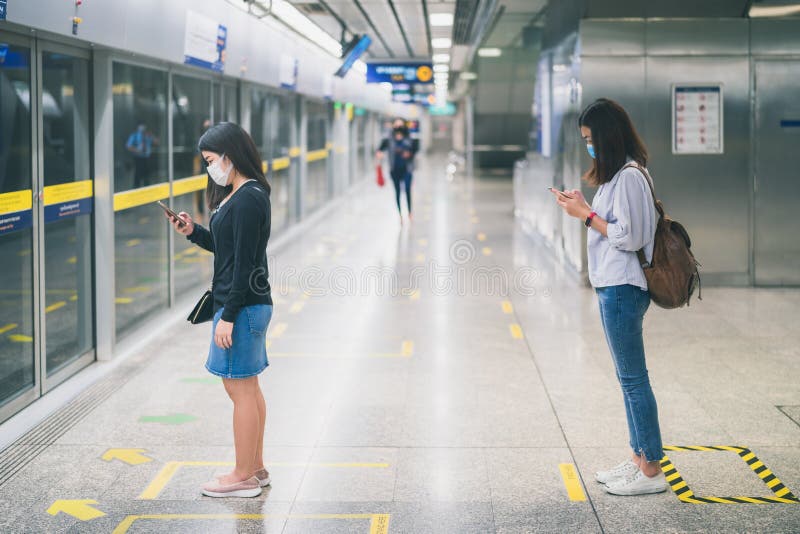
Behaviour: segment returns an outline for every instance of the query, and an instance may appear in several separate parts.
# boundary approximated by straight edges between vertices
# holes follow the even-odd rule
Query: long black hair
[[[237,124],[230,122],[222,122],[211,127],[202,135],[198,143],[198,149],[225,155],[239,174],[248,178],[257,180],[269,193],[271,188],[264,175],[262,159],[254,142],[249,134]],[[223,187],[216,184],[209,175],[206,191],[207,203],[210,210],[216,209],[220,203],[232,190],[232,185]]]
[[[595,153],[592,168],[582,177],[590,184],[596,186],[611,181],[616,174],[626,163],[628,156],[642,166],[646,167],[648,156],[647,149],[637,132],[629,116],[622,106],[610,99],[600,98],[588,106],[581,114],[578,121],[579,127],[584,126],[591,130],[591,138]]]

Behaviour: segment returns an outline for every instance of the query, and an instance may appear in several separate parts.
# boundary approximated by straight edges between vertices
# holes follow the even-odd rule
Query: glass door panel
[[[0,288],[0,409],[7,406],[27,391],[33,391],[36,384],[34,333],[33,266],[32,155],[31,78],[31,48],[9,43],[0,31],[0,257],[3,261],[3,282]],[[8,410],[0,410],[0,420],[9,416]]]
[[[42,90],[41,99],[42,122],[41,141],[43,190],[44,262],[45,293],[44,297],[45,375],[49,378],[91,350],[93,345],[92,232],[93,186],[90,170],[89,84],[89,60],[43,49],[41,55]]]

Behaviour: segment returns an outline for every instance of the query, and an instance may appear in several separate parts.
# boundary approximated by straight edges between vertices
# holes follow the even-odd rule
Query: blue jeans
[[[640,455],[644,455],[647,461],[660,461],[663,457],[662,442],[658,419],[657,405],[650,383],[646,366],[642,332],[643,319],[650,303],[650,297],[648,292],[632,285],[621,285],[597,288],[601,319],[610,351],[613,358],[618,379],[622,388],[629,431],[631,449]]]
[[[407,205],[409,215],[411,212],[411,190],[412,174],[404,169],[397,171],[392,171],[391,176],[394,185],[396,197],[396,203],[399,211],[402,212],[401,205],[401,185],[404,185]]]

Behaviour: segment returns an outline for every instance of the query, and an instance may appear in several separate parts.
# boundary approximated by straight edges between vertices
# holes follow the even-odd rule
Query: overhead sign
[[[455,115],[456,111],[456,107],[454,103],[450,102],[447,102],[441,105],[437,104],[430,107],[428,111],[429,111],[430,115],[443,116],[450,116]]]
[[[7,0],[0,0],[0,20],[4,20],[6,19],[7,7]]]
[[[672,150],[674,154],[723,154],[723,101],[722,86],[718,84],[703,84],[691,85],[675,84],[672,90]]]
[[[433,83],[433,71],[431,63],[367,63],[367,83],[400,83],[429,84]]]
[[[226,27],[218,23],[213,19],[192,11],[187,11],[184,52],[184,63],[218,72],[222,72],[224,68],[227,33]]]

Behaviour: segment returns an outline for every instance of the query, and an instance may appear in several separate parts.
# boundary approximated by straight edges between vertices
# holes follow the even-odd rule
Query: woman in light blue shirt
[[[633,458],[608,470],[596,473],[596,480],[604,484],[607,492],[618,495],[635,495],[664,492],[668,486],[660,466],[663,454],[656,402],[649,380],[646,366],[642,332],[643,319],[650,302],[646,279],[636,253],[642,248],[649,263],[652,259],[657,217],[646,169],[647,151],[625,110],[616,102],[600,98],[585,109],[579,119],[580,132],[594,165],[583,177],[589,184],[598,187],[591,206],[585,200],[580,190],[561,192],[553,189],[556,200],[566,213],[583,221],[588,228],[587,242],[589,278],[598,296],[601,320],[623,394]]]

